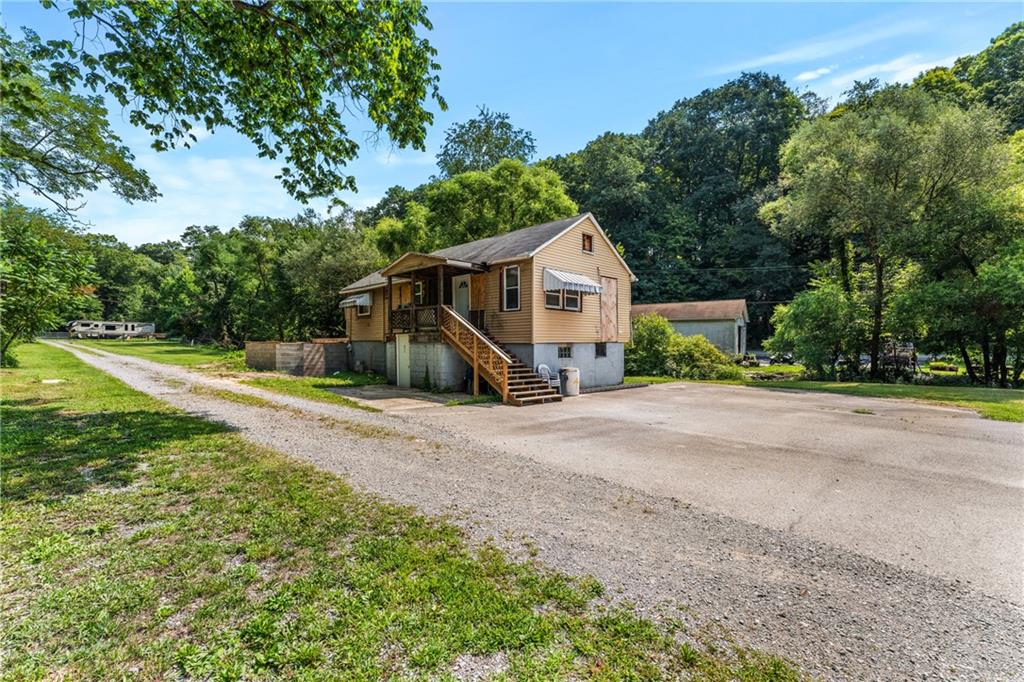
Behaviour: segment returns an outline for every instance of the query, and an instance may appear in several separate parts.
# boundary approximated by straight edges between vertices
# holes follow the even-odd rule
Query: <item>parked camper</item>
[[[155,332],[155,323],[151,322],[117,321],[75,320],[69,323],[67,328],[70,338],[125,338],[143,336],[153,336]]]

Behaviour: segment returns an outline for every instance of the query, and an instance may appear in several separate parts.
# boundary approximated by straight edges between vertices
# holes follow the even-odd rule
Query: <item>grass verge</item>
[[[861,382],[834,382],[791,379],[781,380],[748,380],[741,381],[718,381],[701,383],[738,384],[759,388],[796,390],[844,394],[857,396],[915,400],[971,409],[988,419],[1013,422],[1024,422],[1024,391],[1016,389],[1006,389],[978,387],[933,386],[909,384],[892,384]],[[657,376],[627,376],[624,383],[666,383],[684,380],[671,377]]]
[[[373,412],[381,412],[378,408],[373,407],[334,392],[330,389],[352,387],[384,383],[384,379],[376,375],[368,375],[349,372],[344,372],[328,377],[255,376],[243,379],[241,383],[281,394],[322,402],[342,405],[348,407]]]
[[[496,395],[484,394],[473,396],[467,398],[447,400],[444,404],[445,407],[450,407],[466,405],[472,405],[494,403],[501,402],[501,397]]]
[[[168,340],[129,339],[125,340],[107,339],[78,339],[67,341],[76,346],[98,349],[113,353],[138,357],[162,363],[218,371],[242,371],[246,369],[244,361],[244,350],[229,350],[213,345],[197,345],[191,346]]]
[[[447,677],[457,656],[505,655],[504,678],[656,679],[693,675],[707,679],[789,680],[797,674],[779,659],[743,649],[680,644],[678,624],[658,627],[626,608],[593,604],[602,587],[591,578],[574,579],[532,562],[515,562],[493,547],[470,550],[455,527],[354,491],[338,478],[249,443],[220,425],[187,415],[138,392],[56,348],[32,343],[21,348],[21,368],[3,371],[2,514],[0,549],[6,586],[0,594],[0,634],[5,644],[4,679],[330,678]]]

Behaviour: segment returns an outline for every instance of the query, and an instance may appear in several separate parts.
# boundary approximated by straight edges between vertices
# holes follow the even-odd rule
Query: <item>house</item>
[[[521,229],[428,253],[406,253],[393,263],[343,288],[351,365],[388,375],[389,381],[400,386],[429,386],[479,391],[481,382],[489,383],[508,403],[521,404],[561,399],[538,372],[542,364],[556,376],[561,367],[579,368],[581,388],[622,384],[624,344],[630,339],[630,289],[635,277],[595,219],[590,213]]]
[[[680,302],[632,305],[632,318],[645,314],[656,313],[666,318],[677,332],[686,336],[701,335],[725,353],[732,355],[741,355],[746,353],[746,341],[749,318],[745,299],[733,299],[729,300]]]
[[[68,335],[72,338],[123,338],[141,336],[151,336],[155,334],[155,324],[151,322],[80,320],[79,320],[73,320],[67,324]]]

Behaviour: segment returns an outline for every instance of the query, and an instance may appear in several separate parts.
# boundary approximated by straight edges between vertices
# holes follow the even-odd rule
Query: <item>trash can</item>
[[[562,392],[562,396],[578,396],[580,393],[579,369],[574,367],[566,367],[561,369],[560,374],[561,374]]]

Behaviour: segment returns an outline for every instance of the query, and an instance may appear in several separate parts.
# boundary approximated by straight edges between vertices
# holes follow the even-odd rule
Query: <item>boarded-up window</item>
[[[589,253],[593,253],[594,248],[593,245],[593,235],[584,233],[582,236],[582,251]]]

